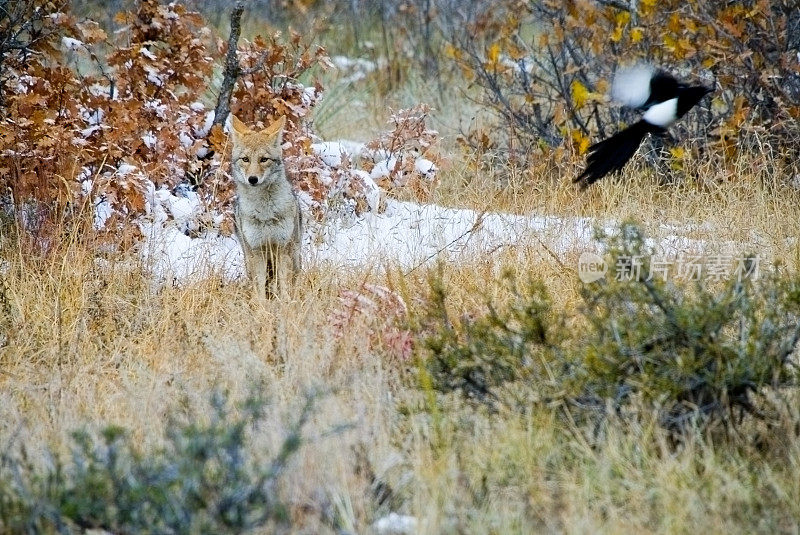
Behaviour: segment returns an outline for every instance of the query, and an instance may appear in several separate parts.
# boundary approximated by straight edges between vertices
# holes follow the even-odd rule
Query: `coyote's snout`
[[[259,295],[269,294],[278,295],[278,285],[287,282],[287,263],[291,262],[291,276],[293,280],[300,269],[300,249],[302,233],[302,224],[299,204],[285,173],[281,147],[285,116],[281,118],[263,130],[254,132],[236,117],[232,115],[232,174],[238,193],[235,211],[236,233],[244,253],[247,271]]]

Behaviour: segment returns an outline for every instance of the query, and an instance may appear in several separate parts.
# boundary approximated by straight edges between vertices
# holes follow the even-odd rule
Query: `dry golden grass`
[[[321,397],[306,436],[314,442],[301,453],[289,493],[296,505],[339,497],[353,503],[353,513],[364,519],[364,499],[351,499],[350,492],[363,497],[365,484],[353,472],[354,447],[366,441],[371,456],[383,457],[388,444],[386,427],[390,395],[399,380],[363,342],[363,332],[334,343],[327,319],[338,303],[336,292],[340,285],[359,284],[358,275],[337,283],[338,273],[311,273],[303,287],[312,289],[283,302],[262,303],[249,298],[249,285],[222,285],[214,279],[186,287],[154,289],[131,255],[100,262],[85,247],[74,244],[58,248],[47,258],[32,258],[5,239],[5,307],[10,313],[3,318],[4,345],[0,350],[0,422],[0,444],[21,428],[21,439],[31,451],[40,451],[49,444],[62,452],[70,432],[87,426],[92,430],[111,423],[127,427],[144,447],[155,447],[170,413],[204,417],[212,388],[221,387],[235,399],[243,399],[255,386],[272,400],[266,444],[275,448],[311,388],[331,391]],[[323,436],[340,424],[353,424],[356,429],[341,436]]]
[[[332,513],[342,526],[362,533],[376,517],[393,509],[417,516],[421,533],[630,532],[710,532],[793,531],[800,516],[800,449],[795,442],[762,450],[733,440],[719,443],[700,437],[675,451],[657,429],[610,425],[606,438],[590,447],[581,429],[568,427],[549,410],[528,414],[487,414],[451,400],[431,413],[417,383],[413,362],[401,360],[379,345],[368,343],[382,322],[359,316],[341,340],[334,338],[329,318],[339,305],[338,292],[372,281],[399,289],[414,310],[427,290],[427,267],[405,276],[399,271],[309,269],[290,300],[261,303],[250,299],[246,284],[224,284],[214,279],[182,287],[154,288],[131,252],[100,259],[87,246],[68,240],[46,256],[31,253],[11,235],[2,241],[4,292],[2,298],[4,342],[0,353],[0,444],[18,431],[29,450],[64,449],[69,431],[111,423],[127,427],[145,448],[157,446],[168,412],[203,418],[211,389],[221,387],[240,399],[256,384],[272,401],[268,424],[256,443],[275,449],[310,388],[326,389],[305,432],[308,440],[291,466],[285,488],[302,532],[330,531],[319,518]],[[484,175],[475,174],[457,198],[452,182],[465,181],[467,170],[453,170],[444,178],[442,202],[478,208],[620,219],[629,215],[655,229],[660,222],[709,223],[715,231],[699,231],[698,238],[747,240],[763,235],[770,253],[796,267],[797,249],[785,240],[797,235],[800,216],[794,192],[751,177],[702,190],[688,186],[661,189],[647,185],[650,178],[632,171],[627,182],[607,181],[581,197],[562,177],[524,176],[516,192],[496,188]],[[556,262],[537,243],[499,251],[475,263],[441,265],[455,316],[482,310],[487,295],[502,300],[505,291],[498,274],[506,267],[544,280],[559,309],[568,315],[578,300],[574,269]],[[390,505],[378,506],[364,458],[378,479],[393,488]],[[344,423],[353,428],[331,436],[326,433]],[[481,191],[496,191],[489,204]]]
[[[0,237],[2,288],[0,306],[0,445],[17,432],[30,451],[65,450],[71,430],[114,423],[128,428],[143,448],[157,447],[169,413],[203,419],[211,391],[219,386],[240,400],[255,386],[272,399],[268,423],[256,440],[257,456],[277,447],[310,389],[325,390],[305,431],[307,441],[293,462],[284,487],[301,532],[332,532],[320,518],[333,515],[342,529],[362,534],[377,517],[394,510],[418,517],[420,533],[639,532],[796,532],[800,511],[800,442],[768,438],[761,449],[734,439],[716,442],[701,435],[676,450],[655,426],[610,425],[604,438],[590,446],[584,429],[567,425],[551,411],[487,414],[452,399],[434,407],[417,379],[414,361],[405,361],[375,341],[383,320],[358,315],[338,339],[329,319],[341,305],[338,295],[369,281],[395,288],[417,312],[428,287],[429,267],[405,275],[399,270],[309,268],[289,300],[253,301],[245,284],[222,284],[217,278],[184,286],[155,288],[133,252],[101,257],[77,240],[67,240],[45,256],[34,252],[11,233]],[[657,186],[652,174],[636,162],[621,180],[605,180],[582,195],[571,183],[581,164],[543,162],[525,171],[476,171],[461,161],[453,143],[454,131],[444,129],[446,147],[454,155],[443,171],[435,201],[448,205],[529,214],[639,221],[650,233],[666,233],[661,224],[676,224],[692,238],[741,242],[796,271],[799,262],[800,208],[798,193],[783,184],[785,177],[769,176],[760,158],[744,158],[723,170],[692,161],[700,180],[670,187]],[[556,260],[540,243],[522,243],[469,263],[440,265],[455,317],[483,310],[487,296],[502,301],[506,289],[498,276],[505,268],[543,280],[559,311],[569,316],[576,308],[579,286],[573,267],[577,251]],[[350,135],[358,129],[333,117],[328,138]],[[393,491],[387,504],[379,505],[371,473]],[[442,102],[436,120],[442,125],[455,124],[458,113]],[[371,128],[379,129],[376,100],[362,106]],[[352,427],[331,435],[330,431],[345,423]]]

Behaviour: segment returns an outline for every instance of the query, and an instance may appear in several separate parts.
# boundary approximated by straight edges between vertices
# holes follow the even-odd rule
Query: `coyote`
[[[300,256],[302,229],[302,221],[298,200],[286,176],[281,150],[283,129],[286,120],[283,116],[261,131],[253,131],[236,117],[232,115],[232,175],[236,184],[238,196],[235,207],[235,230],[244,253],[246,269],[255,287],[256,295],[263,297],[266,293],[272,296],[278,295],[279,284],[286,286],[286,261],[291,260],[291,277],[293,282],[300,269]]]

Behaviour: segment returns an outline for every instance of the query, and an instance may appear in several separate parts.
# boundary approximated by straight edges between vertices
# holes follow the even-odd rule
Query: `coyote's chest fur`
[[[246,186],[239,188],[239,194],[236,206],[236,223],[242,238],[250,248],[255,249],[267,247],[271,245],[280,246],[286,246],[290,244],[295,230],[297,202],[287,181],[282,187],[252,189],[248,191]]]

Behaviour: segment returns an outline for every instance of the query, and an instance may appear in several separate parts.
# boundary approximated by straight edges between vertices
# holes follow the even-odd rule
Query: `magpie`
[[[640,120],[608,138],[588,147],[587,168],[572,182],[580,183],[582,190],[605,176],[620,171],[634,154],[647,134],[665,135],[668,127],[684,115],[707,94],[714,90],[703,86],[690,86],[678,81],[672,75],[648,65],[639,65],[618,71],[612,84],[611,97],[625,106],[644,111]]]

